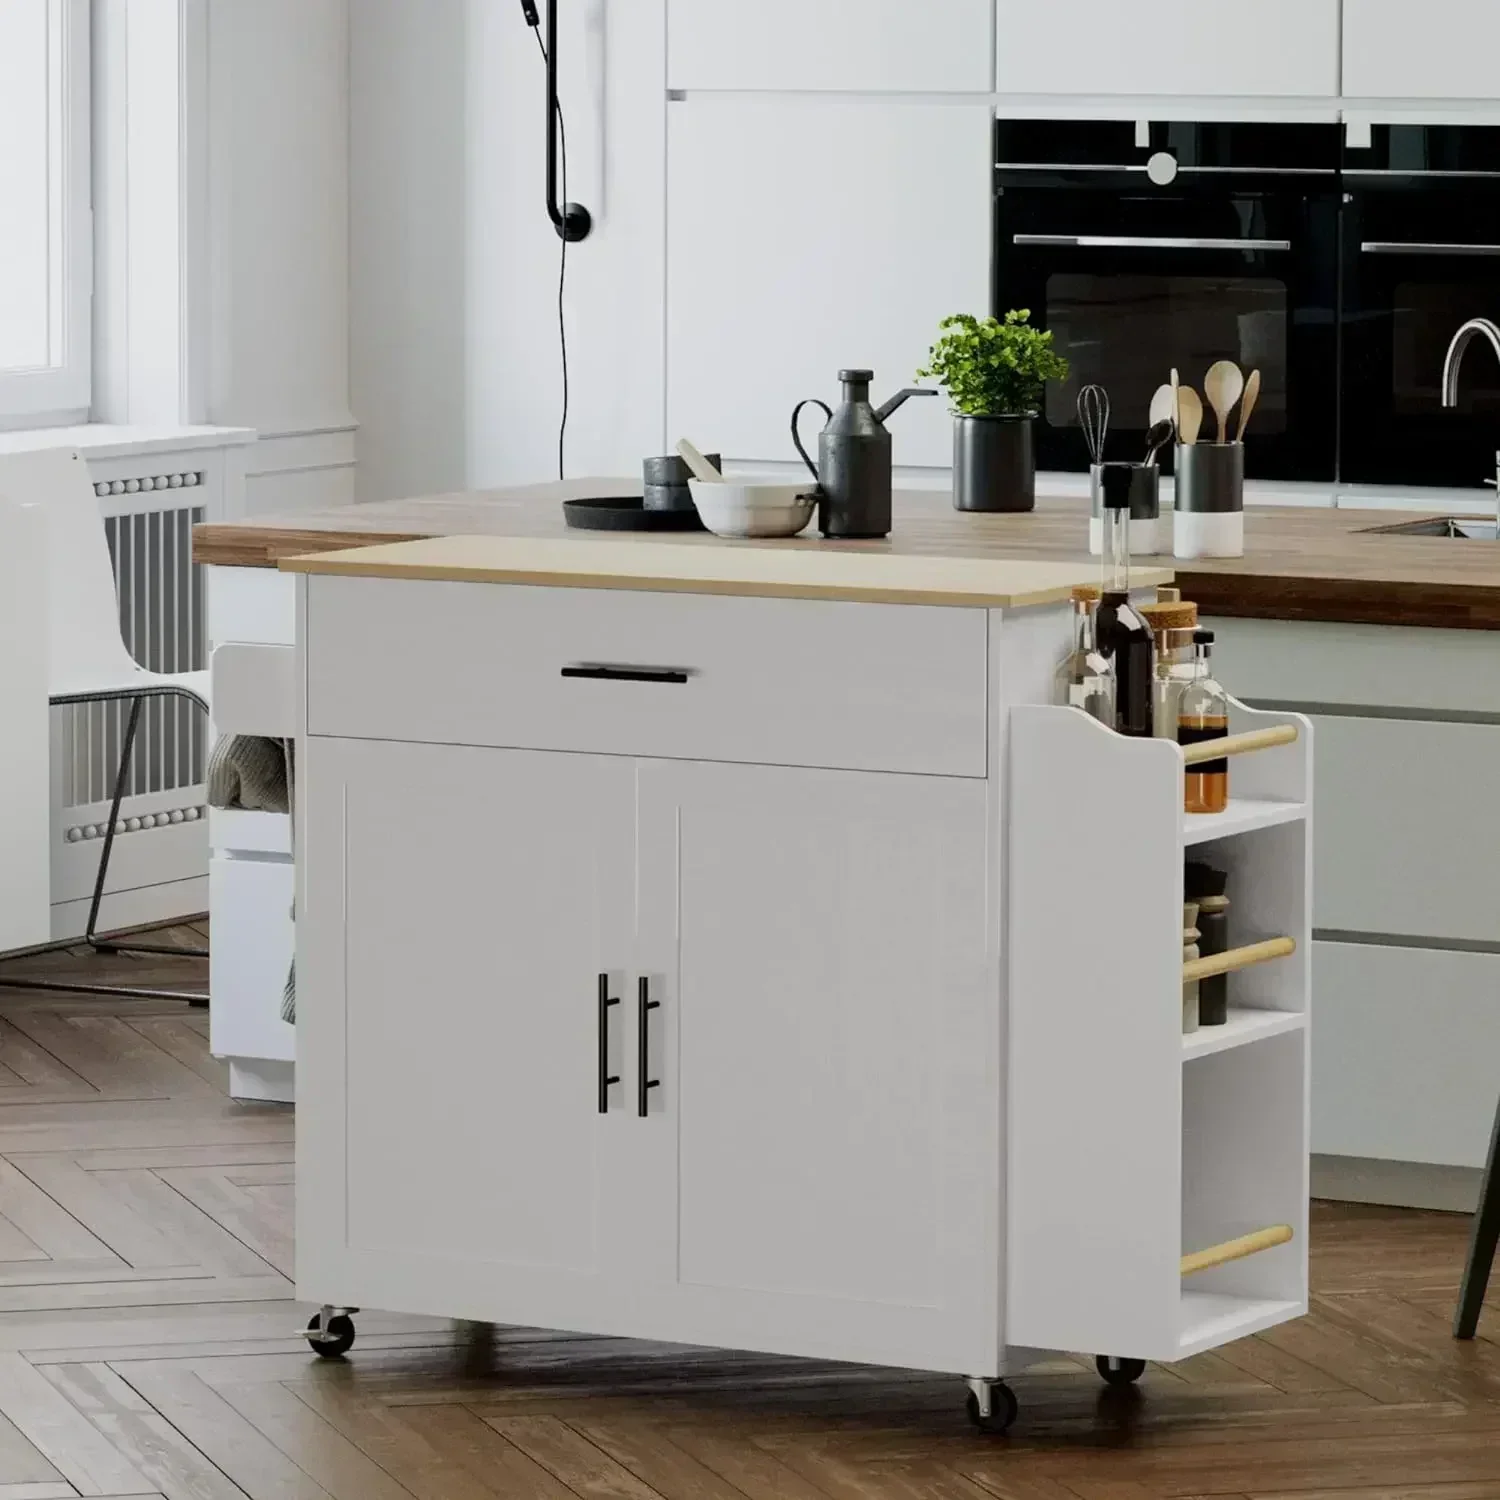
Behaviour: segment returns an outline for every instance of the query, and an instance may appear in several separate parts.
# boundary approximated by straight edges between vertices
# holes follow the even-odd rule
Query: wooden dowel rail
[[[1281,1224],[1262,1229],[1183,1256],[1180,1263],[1181,1275],[1187,1276],[1252,1255],[1261,1251],[1289,1242],[1293,1237],[1292,1226]]]
[[[1298,945],[1291,937],[1278,937],[1246,946],[1229,949],[1222,953],[1187,961],[1183,965],[1183,983],[1189,983],[1294,954]]]
[[[1182,747],[1183,761],[1188,766],[1203,762],[1293,743],[1298,739],[1299,730],[1296,724],[1287,724],[1211,740],[1203,741]]]

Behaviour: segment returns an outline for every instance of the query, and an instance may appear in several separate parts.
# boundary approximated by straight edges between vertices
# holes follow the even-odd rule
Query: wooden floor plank
[[[78,1412],[82,1413],[143,1478],[146,1492],[160,1492],[175,1500],[247,1500],[247,1496],[189,1442],[183,1434],[104,1365],[58,1365],[41,1371]],[[118,1494],[130,1494],[129,1486],[117,1486]]]
[[[0,1411],[47,1461],[49,1473],[36,1478],[61,1477],[85,1495],[150,1493],[161,1486],[147,1481],[118,1446],[103,1435],[82,1409],[40,1371],[14,1353],[0,1352]]]
[[[114,1373],[165,1419],[211,1463],[249,1496],[274,1495],[288,1500],[329,1500],[329,1493],[288,1455],[254,1426],[221,1394],[175,1363],[139,1362],[114,1369]]]

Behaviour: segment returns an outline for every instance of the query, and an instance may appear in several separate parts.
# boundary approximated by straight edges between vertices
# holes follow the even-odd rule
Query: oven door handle
[[[1170,249],[1216,251],[1261,251],[1288,252],[1293,248],[1290,240],[1130,236],[1056,235],[1016,233],[1012,242],[1018,246],[1039,246],[1111,249]]]
[[[1500,257],[1500,244],[1445,243],[1439,242],[1385,242],[1372,241],[1361,243],[1361,253],[1381,255],[1422,255]]]

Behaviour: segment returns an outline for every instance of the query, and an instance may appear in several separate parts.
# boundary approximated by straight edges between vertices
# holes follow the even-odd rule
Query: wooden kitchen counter
[[[827,542],[812,531],[786,542],[731,543],[699,532],[663,535],[577,532],[565,527],[560,502],[563,498],[640,492],[632,481],[595,479],[395,501],[194,528],[194,556],[201,563],[272,568],[283,557],[394,542],[458,536],[537,538],[721,547],[752,546],[928,557],[1076,562],[1087,557],[1085,507],[1080,501],[1042,500],[1040,510],[1026,515],[958,514],[946,493],[897,491],[893,534],[883,540]],[[1278,507],[1246,511],[1246,557],[1230,560],[1140,559],[1143,565],[1173,568],[1186,597],[1197,601],[1203,614],[1227,617],[1395,624],[1466,629],[1500,629],[1500,543],[1370,534],[1369,529],[1417,519],[1416,513]]]

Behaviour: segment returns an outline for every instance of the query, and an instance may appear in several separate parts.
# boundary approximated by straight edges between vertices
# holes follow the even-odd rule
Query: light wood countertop
[[[825,599],[865,602],[1015,608],[1064,602],[1075,585],[1097,583],[1099,568],[1094,560],[1061,562],[997,558],[839,551],[821,547],[788,547],[783,541],[763,540],[728,546],[685,545],[679,540],[604,539],[596,535],[586,540],[492,536],[456,536],[370,546],[281,559],[279,566],[286,571],[349,576]],[[1170,568],[1144,567],[1133,572],[1132,581],[1144,587],[1172,581]]]
[[[1277,507],[1246,511],[1246,556],[1234,560],[1154,561],[1175,569],[1178,584],[1207,616],[1351,622],[1500,630],[1500,543],[1374,534],[1371,529],[1417,518],[1418,513]],[[225,565],[274,567],[281,557],[443,535],[551,538],[574,546],[597,544],[602,534],[567,530],[559,502],[568,497],[639,493],[639,485],[622,479],[592,479],[353,506],[294,516],[195,527],[193,552],[197,561]],[[800,538],[770,544],[779,550],[908,557],[1023,560],[1098,565],[1087,557],[1085,508],[1080,502],[1042,499],[1038,511],[1018,516],[955,513],[947,494],[898,490],[892,536],[872,541],[824,541],[811,529]],[[757,544],[729,543],[702,533],[674,534],[669,545],[731,550]],[[661,535],[618,533],[609,537],[623,546],[662,546]]]

